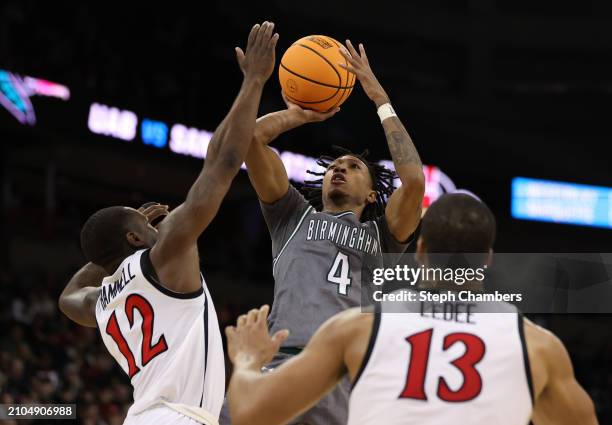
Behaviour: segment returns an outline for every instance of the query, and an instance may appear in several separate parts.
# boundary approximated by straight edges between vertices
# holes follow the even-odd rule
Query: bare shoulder
[[[369,338],[370,330],[372,328],[373,316],[373,311],[369,313],[364,309],[358,307],[345,310],[333,316],[324,323],[317,331],[309,344],[310,346],[333,342],[333,345],[339,349],[345,350],[351,346],[355,340],[359,339],[364,335]]]
[[[524,319],[524,330],[528,348],[531,353],[532,349],[534,352],[547,358],[560,356],[564,355],[567,356],[567,352],[562,342],[555,334],[544,328],[534,323],[527,319]]]
[[[560,339],[553,333],[530,321],[525,319],[523,323],[529,361],[530,365],[534,394],[537,400],[552,379],[559,378],[573,374],[571,362],[568,353]]]
[[[575,378],[571,361],[569,354],[561,340],[551,332],[525,319],[524,328],[531,367],[536,402],[534,406],[533,417],[533,423],[544,424],[572,425],[578,423],[582,424],[597,425],[597,420],[593,403],[586,391],[582,388]]]
[[[369,307],[365,307],[363,308],[359,307],[355,307],[343,311],[337,314],[332,318],[336,318],[339,322],[349,322],[366,318],[373,318],[374,309]]]
[[[336,315],[328,321],[330,327],[333,327],[334,341],[338,348],[342,347],[343,361],[352,381],[354,380],[362,366],[365,354],[371,338],[374,319],[374,313],[373,309],[359,308],[351,308]]]
[[[370,328],[374,318],[373,309],[370,309],[357,307],[355,308],[351,308],[337,314],[327,321],[324,326],[328,326],[334,330],[332,331],[344,334],[351,334],[365,327]]]

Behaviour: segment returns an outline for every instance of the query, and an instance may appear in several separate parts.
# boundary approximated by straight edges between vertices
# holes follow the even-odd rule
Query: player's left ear
[[[145,241],[135,232],[131,231],[127,233],[126,234],[126,238],[129,244],[132,246],[137,248],[145,246]]]
[[[367,204],[371,204],[376,202],[376,192],[372,190],[373,191],[370,191],[366,198],[366,202]]]

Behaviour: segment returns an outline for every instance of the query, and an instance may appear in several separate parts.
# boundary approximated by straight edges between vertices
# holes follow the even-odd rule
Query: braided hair
[[[356,154],[345,148],[337,146],[332,146],[332,150],[339,155],[335,156],[325,155],[320,156],[317,160],[317,164],[325,169],[321,172],[307,170],[307,173],[320,178],[313,180],[306,180],[301,188],[301,192],[309,202],[316,210],[321,211],[323,207],[322,190],[323,178],[330,164],[338,157],[346,155],[355,157],[362,161],[367,167],[373,184],[373,189],[376,193],[376,201],[367,205],[364,209],[361,218],[362,222],[373,220],[383,215],[386,207],[388,197],[392,194],[395,189],[393,183],[396,173],[382,165],[368,161],[366,158],[370,153],[367,149],[360,154]]]

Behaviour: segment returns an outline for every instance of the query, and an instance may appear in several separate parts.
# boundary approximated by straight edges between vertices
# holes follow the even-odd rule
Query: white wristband
[[[378,108],[377,112],[379,116],[381,123],[386,119],[391,117],[395,117],[397,116],[393,108],[390,103],[385,103]]]

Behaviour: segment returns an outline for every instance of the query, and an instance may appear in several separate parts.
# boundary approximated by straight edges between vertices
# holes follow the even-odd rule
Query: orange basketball
[[[304,108],[325,112],[339,106],[348,98],[355,84],[355,75],[340,67],[338,63],[347,64],[340,52],[340,43],[332,38],[321,35],[311,35],[298,40],[289,47],[282,57],[279,68],[279,78],[283,93],[288,99]]]

